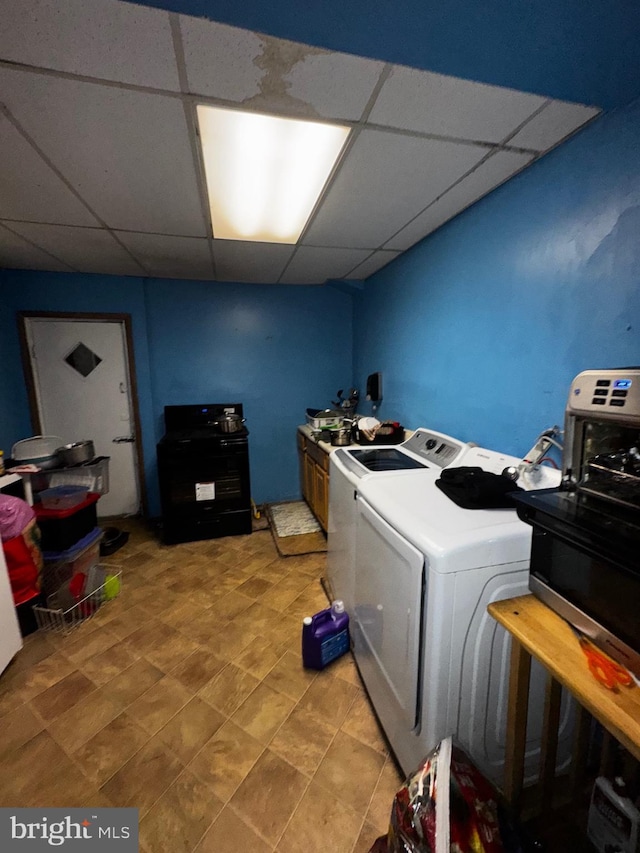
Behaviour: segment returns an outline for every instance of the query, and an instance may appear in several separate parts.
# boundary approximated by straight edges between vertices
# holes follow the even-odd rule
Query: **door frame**
[[[35,434],[42,434],[43,430],[38,403],[35,380],[26,329],[27,319],[72,320],[87,322],[105,322],[118,323],[123,326],[129,389],[135,439],[135,461],[142,515],[147,515],[147,493],[144,475],[144,460],[134,350],[131,314],[125,313],[18,311],[18,325],[23,373],[26,381],[31,422]]]

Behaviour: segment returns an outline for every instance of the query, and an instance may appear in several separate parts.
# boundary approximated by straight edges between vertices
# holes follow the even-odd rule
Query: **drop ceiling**
[[[210,21],[114,0],[0,0],[0,151],[0,267],[249,283],[320,284],[330,280],[362,281],[489,192],[524,169],[599,114],[597,108],[311,47]],[[215,239],[212,233],[197,141],[195,106],[201,102],[278,114],[344,123],[352,129],[346,149],[296,246]]]

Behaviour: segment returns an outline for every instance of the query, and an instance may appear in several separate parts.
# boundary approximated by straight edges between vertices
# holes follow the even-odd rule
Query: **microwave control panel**
[[[637,417],[640,424],[640,367],[616,370],[591,370],[580,373],[572,382],[567,407],[567,414],[604,416],[608,418],[617,417],[626,420]]]

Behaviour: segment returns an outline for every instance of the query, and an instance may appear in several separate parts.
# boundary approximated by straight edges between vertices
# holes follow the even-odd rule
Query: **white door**
[[[139,492],[136,460],[133,412],[129,384],[129,376],[124,322],[117,321],[35,318],[24,319],[43,434],[60,436],[65,444],[88,439],[94,442],[96,456],[109,456],[109,491],[98,500],[97,508],[99,517],[133,514],[139,510]]]

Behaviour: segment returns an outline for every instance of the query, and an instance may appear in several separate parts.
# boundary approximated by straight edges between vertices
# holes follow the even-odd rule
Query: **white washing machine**
[[[404,772],[409,773],[442,738],[452,733],[483,771],[496,782],[501,782],[504,757],[510,643],[505,631],[485,612],[488,602],[527,593],[531,531],[511,509],[465,510],[454,504],[435,484],[442,467],[426,459],[424,467],[387,476],[371,474],[349,483],[352,507],[342,539],[351,538],[351,565],[343,561],[337,575],[350,599],[351,631],[356,662],[381,725]],[[522,460],[444,437],[451,443],[451,465],[478,466],[495,474],[510,466],[518,467]],[[542,723],[544,672],[535,666],[530,690],[527,769],[533,776],[538,766]],[[523,488],[555,487],[561,474],[549,468],[539,468],[535,477],[524,476]],[[559,752],[560,767],[570,754],[571,706],[565,701]],[[415,455],[424,458],[419,447]]]
[[[386,480],[401,474],[412,477],[426,470],[428,465],[437,470],[456,462],[470,445],[449,436],[421,427],[415,431],[411,437],[400,445],[374,445],[334,450],[330,456],[327,579],[332,599],[342,599],[348,612],[352,611],[354,605],[356,504],[355,499],[359,485],[365,478],[380,477]]]

